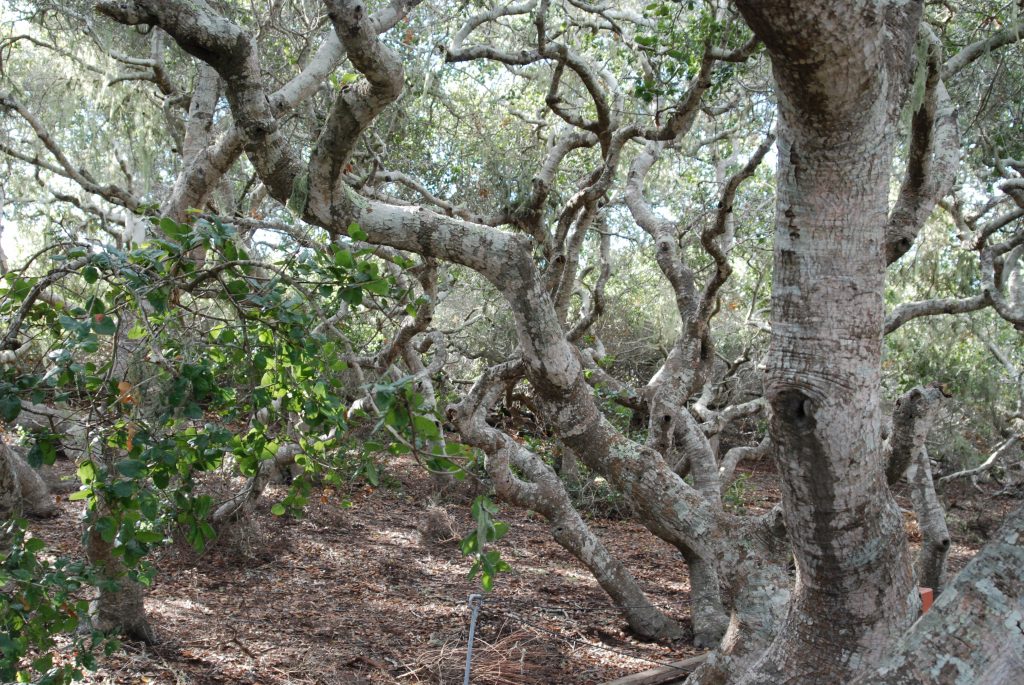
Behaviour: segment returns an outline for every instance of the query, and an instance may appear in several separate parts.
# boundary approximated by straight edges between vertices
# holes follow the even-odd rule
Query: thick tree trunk
[[[748,682],[842,682],[905,628],[916,610],[915,593],[901,516],[885,485],[880,428],[880,372],[884,274],[881,230],[885,223],[890,152],[884,120],[864,122],[860,131],[824,134],[792,125],[784,113],[779,140],[779,211],[776,239],[772,337],[765,391],[772,409],[771,433],[798,573],[792,608],[768,656]]]
[[[86,520],[85,547],[86,558],[96,569],[101,579],[97,595],[90,604],[89,622],[93,628],[104,631],[112,631],[148,643],[155,642],[155,636],[148,622],[143,601],[143,586],[131,577],[116,548],[116,544],[103,539],[95,523],[109,508],[101,492],[94,509],[89,512]],[[144,412],[158,405],[163,399],[153,383],[146,384],[141,361],[140,342],[128,340],[127,333],[131,326],[130,317],[126,315],[119,323],[112,366],[112,378],[130,383],[134,393],[136,411]],[[107,474],[115,473],[114,464],[117,458],[110,448],[104,446],[92,455],[98,470]]]
[[[22,450],[18,448],[7,447],[10,462],[15,471],[20,488],[23,512],[29,516],[40,517],[50,517],[56,514],[57,510],[49,489],[39,473],[29,465],[27,461],[19,454]]]
[[[719,577],[713,560],[703,558],[689,551],[681,551],[689,572],[691,609],[694,637],[693,642],[696,647],[710,648],[718,645],[729,626],[730,618],[723,605]]]
[[[880,426],[880,372],[888,192],[895,126],[903,94],[910,47],[920,13],[919,3],[887,3],[842,5],[817,2],[742,3],[741,11],[772,57],[779,103],[778,184],[771,341],[767,364],[766,393],[772,412],[770,428],[798,574],[789,613],[770,649],[741,683],[799,683],[846,682],[871,662],[908,627],[919,605],[900,515],[885,483]]]
[[[47,486],[38,472],[34,470],[20,454],[21,448],[7,446],[6,442],[0,441],[0,520],[7,520],[23,515],[39,517],[50,517],[56,513],[56,508]]]

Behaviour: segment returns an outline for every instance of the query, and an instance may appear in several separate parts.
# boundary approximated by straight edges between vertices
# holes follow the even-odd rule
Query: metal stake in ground
[[[471,594],[468,598],[468,604],[471,609],[471,614],[467,650],[466,661],[463,685],[469,685],[471,669],[472,653],[476,622],[477,620],[479,609],[482,603],[482,596],[478,594]]]

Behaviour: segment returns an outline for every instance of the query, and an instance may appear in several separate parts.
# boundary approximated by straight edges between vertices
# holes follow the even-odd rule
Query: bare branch
[[[365,77],[365,81],[342,87],[336,98],[330,114],[312,154],[309,164],[309,186],[312,191],[331,195],[359,137],[386,106],[398,99],[404,84],[404,72],[402,64],[396,53],[379,41],[362,3],[354,0],[336,0],[329,3],[329,13],[336,32],[346,49],[351,63]]]
[[[910,321],[920,317],[950,314],[960,314],[980,310],[991,304],[988,295],[984,292],[978,295],[955,299],[934,299],[899,304],[886,318],[884,326],[884,334],[888,335]]]
[[[1024,36],[1024,19],[1018,19],[1017,21],[987,38],[980,40],[965,47],[945,62],[942,69],[942,77],[947,80],[958,74],[961,70],[981,57],[1001,47],[1020,41]]]
[[[727,255],[718,243],[717,238],[726,232],[728,220],[732,212],[736,193],[741,183],[752,176],[775,141],[775,135],[770,133],[752,155],[746,164],[729,179],[720,193],[714,226],[701,233],[701,243],[707,253],[714,259],[716,266],[715,271],[707,282],[702,292],[697,317],[705,322],[710,318],[712,306],[719,290],[731,274],[732,268]]]
[[[939,479],[938,484],[940,489],[945,487],[948,483],[954,480],[967,477],[974,478],[988,471],[1010,454],[1022,442],[1022,436],[1018,434],[1014,434],[1006,440],[993,451],[983,463],[976,467],[955,472]]]
[[[31,127],[40,141],[57,161],[57,165],[45,164],[38,160],[16,152],[7,145],[2,146],[5,152],[70,179],[87,191],[101,196],[109,201],[134,211],[139,206],[139,200],[126,190],[114,184],[99,185],[88,171],[73,164],[42,122],[10,93],[0,93],[0,109],[13,110]]]

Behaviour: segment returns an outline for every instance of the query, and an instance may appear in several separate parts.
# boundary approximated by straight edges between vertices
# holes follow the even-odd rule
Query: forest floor
[[[84,681],[92,684],[244,685],[400,683],[462,683],[470,614],[467,597],[480,591],[479,581],[466,578],[470,563],[460,555],[458,540],[472,525],[465,496],[437,500],[429,478],[410,461],[394,464],[381,488],[363,486],[314,493],[306,515],[299,519],[271,515],[270,506],[285,494],[271,486],[249,523],[232,527],[201,556],[184,544],[174,544],[155,555],[156,578],[145,603],[160,642],[153,647],[128,643]],[[513,570],[500,575],[480,610],[472,662],[472,682],[477,685],[540,685],[601,683],[699,653],[687,640],[668,645],[634,637],[588,572],[552,540],[541,516],[503,506],[500,518],[511,525],[499,548]],[[688,625],[688,579],[678,552],[633,521],[593,518],[590,523],[613,553],[629,567],[654,603]],[[949,558],[952,572],[962,567],[1018,501],[985,495],[966,486],[953,499],[950,514],[955,541]],[[767,510],[780,498],[766,459],[740,470],[742,486],[730,491],[729,504],[757,512]],[[30,525],[56,554],[79,554],[79,504],[62,500],[60,516]],[[916,525],[908,516],[907,531],[915,539]],[[434,503],[433,516],[425,516],[428,503]]]

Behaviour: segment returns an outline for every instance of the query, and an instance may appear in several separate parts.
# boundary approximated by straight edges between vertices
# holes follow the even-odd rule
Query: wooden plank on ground
[[[683,680],[688,674],[693,672],[697,667],[707,659],[709,652],[697,656],[674,662],[670,664],[605,683],[602,685],[665,685]]]

